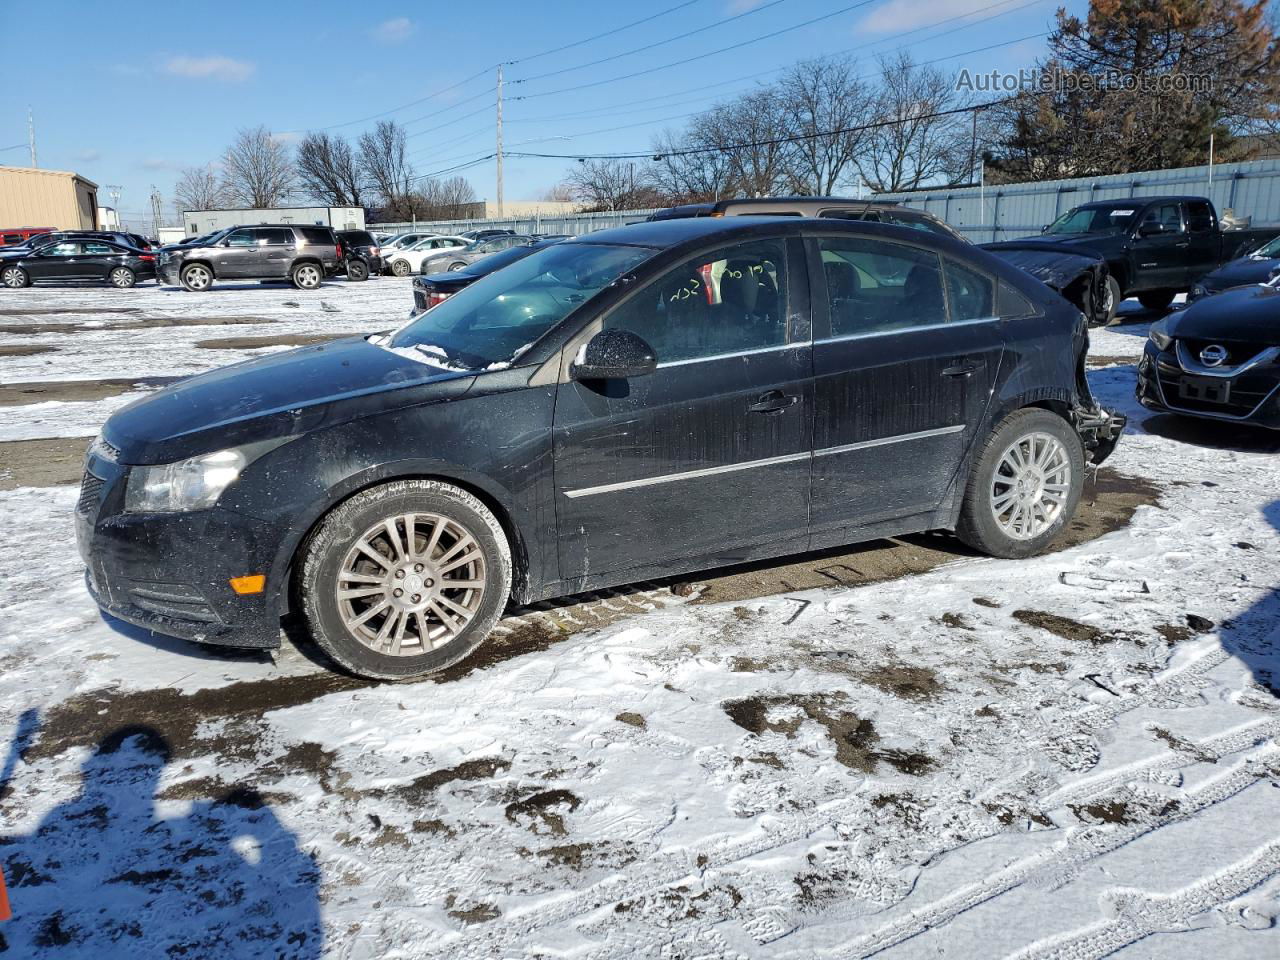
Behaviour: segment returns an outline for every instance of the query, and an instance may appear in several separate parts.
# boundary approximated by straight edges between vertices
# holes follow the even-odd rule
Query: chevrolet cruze
[[[342,667],[367,677],[403,680],[448,667],[480,645],[507,606],[649,578],[917,531],[948,530],[989,555],[1018,559],[1047,549],[1076,509],[1086,468],[1108,456],[1125,421],[1097,407],[1084,380],[1085,319],[1056,293],[988,253],[948,237],[867,222],[741,217],[642,223],[554,244],[485,277],[388,334],[349,339],[260,358],[177,383],[114,414],[88,452],[76,524],[89,588],[110,615],[165,634],[240,647],[276,647],[283,614],[297,613],[316,642]]]

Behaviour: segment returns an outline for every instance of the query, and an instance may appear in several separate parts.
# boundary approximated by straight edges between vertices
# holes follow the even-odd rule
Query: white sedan
[[[467,246],[472,242],[462,237],[450,236],[429,236],[409,245],[394,250],[389,254],[384,253],[384,261],[391,272],[397,276],[407,276],[418,272],[424,259],[449,248]]]

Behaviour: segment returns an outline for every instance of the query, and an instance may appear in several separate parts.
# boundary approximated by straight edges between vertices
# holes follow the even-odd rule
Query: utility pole
[[[104,188],[111,199],[112,203],[112,207],[116,220],[115,228],[119,230],[122,226],[119,201],[122,191],[121,185],[105,185]]]
[[[33,114],[32,109],[29,105],[28,114],[29,143],[30,165],[33,169],[38,166],[37,162],[37,158]]]
[[[497,68],[496,107],[496,198],[497,214],[499,218],[504,216],[503,150],[503,68],[500,63]]]
[[[152,187],[151,199],[153,222],[153,236],[158,239],[159,235],[160,222],[162,217],[162,198],[160,193],[153,184]]]

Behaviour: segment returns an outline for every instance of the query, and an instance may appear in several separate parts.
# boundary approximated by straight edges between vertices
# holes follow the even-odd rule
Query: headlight
[[[247,463],[246,455],[238,449],[228,449],[169,464],[153,466],[138,466],[131,469],[127,485],[125,508],[127,512],[186,512],[212,506],[225,489],[236,479]]]
[[[1149,332],[1149,336],[1152,343],[1161,351],[1167,350],[1171,345],[1174,339],[1168,330],[1166,320],[1162,320],[1152,325]]]

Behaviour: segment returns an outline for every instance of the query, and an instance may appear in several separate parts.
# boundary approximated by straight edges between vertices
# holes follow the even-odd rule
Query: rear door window
[[[787,343],[786,325],[787,281],[784,240],[767,240],[735,245],[690,259],[647,286],[604,319],[605,328],[629,330],[646,340],[654,349],[659,363],[678,362],[783,346]]]
[[[302,235],[303,241],[308,244],[323,245],[333,245],[334,241],[334,237],[331,231],[323,228],[309,227],[298,227],[296,231]]]
[[[115,254],[121,251],[119,249],[104,243],[87,242],[82,245],[84,255],[94,255],[98,256]]]
[[[818,242],[826,281],[832,337],[868,335],[947,323],[948,316],[943,290],[940,259],[937,253],[903,244],[859,237],[819,237]]]
[[[1203,233],[1213,231],[1214,221],[1213,209],[1207,201],[1200,200],[1198,201],[1189,201],[1186,205],[1188,231],[1195,233]]]
[[[255,233],[260,243],[276,246],[292,244],[294,241],[292,231],[284,228],[255,228]]]

